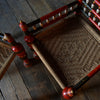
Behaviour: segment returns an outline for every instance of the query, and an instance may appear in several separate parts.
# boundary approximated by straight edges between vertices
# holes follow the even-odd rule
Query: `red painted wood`
[[[31,45],[34,41],[35,40],[34,36],[30,35],[26,35],[24,38],[25,41],[29,47],[33,50],[32,46]],[[33,51],[33,56],[35,59],[39,59],[39,58],[36,52]]]
[[[67,6],[64,6],[60,8],[44,16],[40,18],[41,20],[42,21],[43,21],[50,18],[51,17],[65,10],[66,9],[67,11]]]
[[[89,20],[96,26],[99,31],[100,29],[100,28],[97,23],[93,21],[93,19],[89,17]]]
[[[95,69],[90,72],[87,76],[90,77],[94,76],[99,70],[100,72],[100,65],[98,65]]]
[[[93,9],[91,10],[94,15],[100,20],[100,15],[96,13],[97,12]]]
[[[10,43],[16,42],[15,41],[12,36],[8,33],[5,33],[3,39],[4,40],[9,42]]]
[[[95,2],[100,8],[100,1],[96,0],[95,1]]]
[[[12,50],[16,53],[17,56],[23,60],[23,63],[25,67],[30,67],[32,65],[28,58],[27,59],[27,55],[23,46],[21,45],[23,44],[18,43],[14,46],[12,46]]]
[[[78,0],[81,4],[82,4],[82,0]]]
[[[35,39],[34,40],[34,36],[30,35],[26,35],[24,38],[24,40],[28,43],[33,43]]]
[[[31,63],[30,63],[29,59],[26,58],[23,62],[24,66],[28,68],[29,67],[33,64]]]
[[[14,46],[12,46],[12,49],[17,55],[18,56],[21,58],[24,58],[26,55],[26,53],[23,47],[20,43],[18,43]]]
[[[22,30],[22,31],[26,32],[28,29],[27,24],[25,22],[21,21],[20,20],[19,26]]]
[[[66,17],[66,14],[65,14],[60,17],[58,17],[54,20],[50,21],[50,22],[43,25],[43,27],[46,27],[56,22],[65,17]]]
[[[72,88],[70,87],[65,87],[62,92],[63,97],[66,99],[70,99],[74,96],[74,92]]]
[[[24,47],[23,46],[21,43],[18,43],[13,39],[13,37],[11,36],[11,34],[7,33],[4,34],[4,40],[5,40],[12,44],[12,47],[11,47],[13,52],[15,52],[18,57],[21,58],[23,61],[24,62],[24,66],[26,64],[27,66],[24,67],[29,67],[31,65],[31,63],[27,57],[27,53],[25,51]],[[26,62],[25,60],[27,60],[27,63]],[[27,64],[28,64],[28,65]]]

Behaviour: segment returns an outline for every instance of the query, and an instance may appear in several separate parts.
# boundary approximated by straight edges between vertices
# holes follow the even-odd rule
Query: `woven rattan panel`
[[[3,67],[10,55],[13,53],[9,45],[2,42],[0,42],[0,68]]]
[[[100,62],[100,49],[98,41],[96,40],[91,32],[88,31],[92,29],[91,28],[87,30],[83,25],[82,21],[79,19],[81,18],[73,17],[72,18],[63,20],[62,22],[55,25],[39,34],[38,37],[41,41],[43,45],[45,50],[46,50],[45,53],[50,59],[50,61],[53,61],[53,64],[51,65],[55,65],[55,72],[58,71],[58,73],[64,80],[68,85],[72,85],[76,83],[83,77],[91,70],[97,66]]]

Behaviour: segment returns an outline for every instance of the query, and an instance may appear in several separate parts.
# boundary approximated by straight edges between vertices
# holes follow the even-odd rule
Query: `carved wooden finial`
[[[15,42],[12,36],[10,35],[12,34],[6,33],[5,33],[2,39],[2,40],[7,41],[10,43],[11,43]]]
[[[74,92],[72,87],[65,87],[63,90],[62,94],[65,99],[70,99],[74,96]]]
[[[21,20],[19,24],[19,26],[22,30],[22,31],[26,32],[28,29],[27,24],[23,21]]]

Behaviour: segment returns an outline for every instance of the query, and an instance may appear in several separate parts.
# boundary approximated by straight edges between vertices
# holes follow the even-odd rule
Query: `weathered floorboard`
[[[38,18],[52,11],[52,10],[49,6],[45,1],[46,0],[27,0],[27,1],[31,7],[32,9],[35,13],[35,14]]]
[[[45,72],[43,64],[37,64],[36,68],[34,65],[34,68],[25,69],[22,63],[18,58],[17,56],[15,60],[14,59],[16,66],[17,66],[20,73],[22,77],[24,82],[25,82],[25,84],[29,91],[32,97],[33,100],[34,98],[39,100],[39,99],[43,98],[44,100],[48,100],[46,99],[50,100],[54,98],[55,98],[56,95],[52,96],[50,96],[56,93],[56,92],[53,87],[53,86],[48,78],[46,73]],[[14,2],[11,0],[10,1],[12,2],[9,2],[7,1],[9,5],[10,11],[14,14],[16,21],[17,25],[18,25],[17,21],[18,21],[24,17],[24,20],[28,22],[31,21],[29,16],[28,13],[26,15],[25,12],[26,14],[25,10],[21,10],[21,11],[18,9],[25,9],[30,10],[29,6],[27,5],[26,1],[22,2],[21,0],[15,2],[16,5],[14,7]],[[18,36],[17,32],[21,29],[19,27],[17,31],[16,29],[13,34],[14,34],[15,37],[17,33]],[[31,15],[31,19],[32,17],[34,21],[35,18],[35,15],[30,13]],[[17,37],[17,40],[20,41],[24,43],[25,42],[21,41],[21,38]],[[17,9],[18,5],[21,8]],[[25,46],[24,44],[25,48],[27,48],[26,44]],[[23,16],[27,15],[27,17],[25,17]],[[12,80],[13,81],[14,81],[13,77]],[[11,8],[15,7],[14,8],[14,9]],[[29,50],[28,48],[27,52]],[[16,84],[15,88],[17,86]],[[39,87],[40,85],[41,87],[41,88]],[[23,5],[25,4],[26,6]],[[20,34],[23,32],[19,33]],[[30,53],[29,55],[31,55]]]
[[[27,99],[28,100],[32,100],[32,99],[28,91],[28,90],[25,85],[16,67],[13,61],[12,63],[9,69],[8,68],[8,73],[6,73],[6,74],[3,78],[0,83],[0,88],[4,96],[5,100],[22,100]]]
[[[13,86],[14,87],[17,98],[20,100],[26,99],[27,100],[32,100],[32,99],[28,90],[27,87],[26,87],[24,82],[20,74],[19,73],[19,72],[16,66],[15,62],[13,62],[8,70],[8,73]]]
[[[28,69],[24,68],[24,67],[21,60],[20,61],[18,57],[16,57],[14,61],[11,65],[8,71],[2,80],[1,79],[0,86],[1,91],[0,94],[0,100],[32,100],[30,99],[37,100],[63,100],[63,98],[61,98],[60,89],[58,85],[52,77],[44,67],[44,65],[39,61],[35,62],[33,67],[32,65],[32,67]],[[0,0],[0,31],[4,32],[8,32],[12,33],[12,34],[17,41],[22,41],[20,42],[24,43],[24,47],[27,49],[28,53],[29,56],[32,57],[32,55],[28,48],[24,42],[23,38],[24,34],[21,31],[18,25],[19,21],[22,20],[28,23],[29,22],[46,14],[72,1],[68,0],[60,0],[62,1],[56,0],[52,0],[54,1],[48,0]],[[83,88],[78,91],[78,92],[72,100],[77,100],[77,98],[80,100],[99,100],[100,87],[99,84],[100,84],[99,77],[99,72],[94,78],[89,81]],[[58,94],[57,92],[58,90]]]

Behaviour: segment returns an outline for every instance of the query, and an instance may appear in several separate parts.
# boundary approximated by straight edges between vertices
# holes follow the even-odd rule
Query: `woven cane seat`
[[[15,56],[11,49],[11,46],[5,43],[0,41],[0,79],[2,76],[7,70],[10,64]]]
[[[45,52],[45,55],[49,55],[46,57],[49,57],[49,60],[52,64],[55,70],[59,75],[64,81],[68,85],[73,85],[75,84],[99,64],[100,64],[100,55],[99,37],[97,34],[82,18],[74,17],[70,17],[72,18],[66,19],[55,25],[45,30],[36,37],[41,40],[42,44],[47,52]]]

